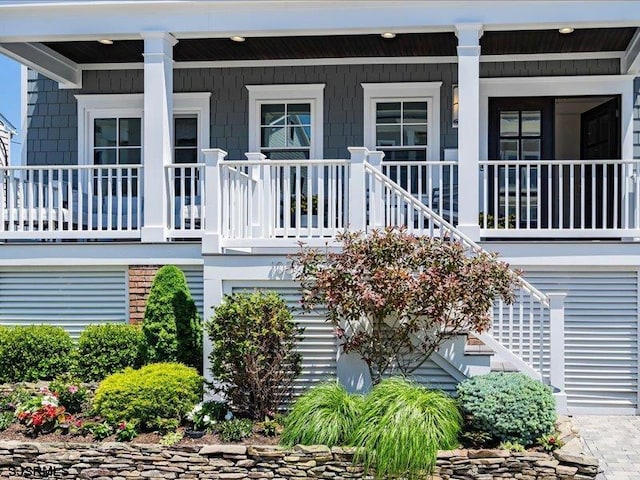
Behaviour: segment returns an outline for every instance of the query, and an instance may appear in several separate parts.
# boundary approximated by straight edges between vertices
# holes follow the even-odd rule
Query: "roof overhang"
[[[603,52],[621,59],[622,73],[637,72],[639,68],[640,39],[633,29],[640,26],[640,0],[626,1],[521,0],[517,1],[497,0],[431,1],[399,0],[392,2],[377,0],[122,0],[44,0],[0,1],[0,51],[68,87],[80,87],[84,65],[116,64],[138,66],[142,61],[142,33],[150,31],[169,32],[180,41],[173,52],[177,65],[204,61],[215,62],[326,58],[365,58],[432,57],[436,59],[455,58],[455,26],[462,23],[482,24],[485,33],[482,40],[484,57],[514,54],[518,55]],[[556,30],[565,25],[576,29],[573,34],[561,36]],[[235,34],[247,37],[247,43],[235,44],[228,39]],[[390,41],[380,39],[380,32],[395,32],[398,36]],[[97,41],[106,38],[115,40],[114,46],[99,45]]]

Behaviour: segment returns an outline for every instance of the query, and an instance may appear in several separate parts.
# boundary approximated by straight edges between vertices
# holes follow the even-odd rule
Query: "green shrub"
[[[437,451],[455,448],[458,444],[458,435],[461,429],[462,418],[455,401],[445,393],[428,389],[408,381],[397,379],[387,379],[379,383],[367,396],[353,438],[353,445],[360,447],[355,456],[356,461],[363,462],[366,468],[373,468],[377,478],[396,477],[404,477],[411,478],[432,472],[436,462]]]
[[[49,390],[57,395],[60,405],[63,406],[68,413],[75,414],[81,412],[84,405],[88,398],[89,391],[84,387],[79,379],[69,374],[64,374],[59,376],[49,384]]]
[[[288,415],[285,419],[281,442],[284,446],[292,446],[296,444],[310,445],[321,444],[332,446],[345,445],[349,442],[362,411],[363,403],[363,396],[350,394],[338,382],[328,382],[311,389],[297,399]]]
[[[147,341],[146,358],[147,362],[160,362],[175,361],[192,366],[202,372],[202,323],[189,289],[183,272],[178,268],[172,265],[168,265],[159,269],[152,284],[146,306],[143,324],[143,331]]]
[[[464,381],[458,387],[459,401],[467,422],[467,429],[474,432],[486,432],[496,444],[504,441],[517,442],[526,446],[534,444],[536,439],[552,432],[556,418],[555,403],[551,389],[540,382],[520,373],[491,373],[486,375],[474,377]]]
[[[238,442],[251,436],[253,432],[253,422],[248,419],[234,419],[223,422],[219,425],[219,430],[218,434],[221,440],[225,442]]]
[[[104,324],[100,325],[90,325],[83,331],[78,341],[77,352],[77,360],[74,370],[84,381],[99,381],[110,375],[128,367],[137,368],[142,365],[142,356],[144,352],[145,337],[139,326],[123,324]]]
[[[301,373],[301,355],[295,351],[302,330],[294,324],[292,316],[283,299],[274,292],[255,292],[250,294],[242,293],[225,296],[222,304],[216,308],[214,316],[207,324],[208,334],[212,344],[211,363],[211,372],[214,378],[220,382],[217,389],[230,403],[231,408],[242,417],[249,417],[262,421],[266,416],[273,417],[289,394],[294,380]]]
[[[48,325],[31,325],[27,326],[5,327],[0,330],[0,382],[7,382],[49,380],[69,369],[70,359],[70,353],[74,347],[69,334],[60,327]]]
[[[130,369],[111,375],[101,382],[94,397],[93,406],[96,413],[113,425],[122,421],[135,422],[141,430],[152,430],[156,429],[166,431],[177,427],[180,423],[199,401],[202,394],[203,381],[195,369],[176,363],[160,363],[145,366],[138,370]]]
[[[1,432],[7,429],[13,422],[15,418],[13,412],[10,412],[6,411],[4,412],[0,412],[0,432]]]

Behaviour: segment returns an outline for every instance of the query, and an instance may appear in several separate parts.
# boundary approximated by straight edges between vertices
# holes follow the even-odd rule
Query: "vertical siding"
[[[638,285],[637,272],[633,270],[597,270],[591,271],[570,271],[554,272],[530,271],[525,275],[537,287],[546,292],[566,292],[565,317],[565,354],[566,388],[570,408],[590,409],[602,408],[632,410],[638,408]]]
[[[0,268],[0,325],[50,324],[63,327],[74,337],[78,336],[87,325],[111,322],[125,323],[128,317],[126,272],[124,268],[113,269],[100,267],[89,268],[24,268]]]

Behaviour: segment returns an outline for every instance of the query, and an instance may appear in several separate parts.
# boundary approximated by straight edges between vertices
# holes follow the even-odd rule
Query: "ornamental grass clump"
[[[372,469],[377,478],[395,477],[414,478],[432,473],[436,463],[437,451],[452,449],[458,447],[458,436],[461,430],[462,418],[455,400],[443,392],[428,389],[415,383],[400,379],[387,379],[378,384],[367,396],[351,443],[358,447],[355,460],[363,463],[366,469]]]
[[[363,405],[363,399],[361,395],[350,394],[338,382],[327,382],[311,389],[297,399],[285,420],[281,439],[281,443],[286,446],[292,446],[296,444],[310,445],[321,444],[329,446],[336,446],[348,444],[361,414]]]
[[[495,444],[502,442],[516,442],[526,446],[534,444],[537,439],[553,432],[556,417],[555,402],[551,388],[521,373],[511,373],[496,372],[471,378],[458,385],[459,401],[466,420],[466,430],[472,434],[480,432],[489,436],[489,442]]]

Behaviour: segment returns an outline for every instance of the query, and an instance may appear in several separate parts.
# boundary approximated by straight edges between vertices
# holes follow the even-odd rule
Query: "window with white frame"
[[[79,163],[100,165],[119,164],[144,164],[143,141],[143,104],[144,98],[142,94],[115,94],[113,95],[77,95],[78,107],[78,141]],[[210,104],[210,92],[199,93],[174,93],[174,150],[173,154],[175,163],[198,163],[201,159],[201,149],[209,146]]]
[[[365,124],[364,137],[366,148],[385,151],[385,161],[415,161],[440,160],[440,137],[440,92],[441,82],[410,83],[388,83],[362,84],[364,90]]]
[[[323,94],[324,84],[304,84],[300,85],[248,85],[249,95],[249,151],[260,152],[272,160],[305,159],[322,159],[323,107]]]

